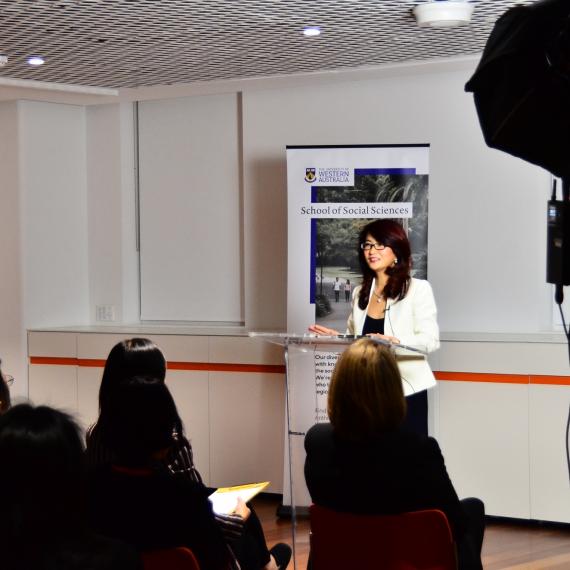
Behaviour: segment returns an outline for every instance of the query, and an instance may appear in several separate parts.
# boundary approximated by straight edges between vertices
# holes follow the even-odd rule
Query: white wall
[[[286,194],[285,145],[430,143],[429,279],[433,283],[440,313],[439,319],[442,331],[481,331],[532,332],[549,328],[549,288],[544,284],[545,264],[545,203],[548,196],[548,175],[540,169],[485,146],[476,117],[472,96],[462,90],[472,71],[471,67],[464,70],[314,86],[245,92],[243,98],[245,221],[245,267],[246,321],[252,328],[285,326],[286,240]]]
[[[85,108],[78,106],[30,102],[19,102],[19,158],[20,194],[22,202],[22,250],[24,274],[23,291],[24,320],[26,327],[33,327],[87,323],[89,290],[88,277],[87,246],[86,158],[85,149]]]
[[[236,93],[158,101],[147,101],[139,104],[139,156],[141,251],[141,319],[148,320],[225,322],[243,323],[242,290],[241,230],[242,224],[240,182],[238,98]]]
[[[18,118],[16,102],[0,103],[0,268],[0,356],[3,370],[17,378],[13,390],[14,394],[25,394],[27,390],[27,379],[25,332],[22,297],[22,256],[20,214],[21,210],[19,188],[18,147]]]
[[[545,202],[549,193],[549,176],[540,169],[484,145],[471,96],[462,89],[475,64],[462,64],[464,68],[426,73],[397,71],[398,75],[307,84],[298,78],[294,85],[265,88],[262,81],[245,87],[241,96],[232,95],[243,107],[237,111],[242,130],[238,130],[238,158],[243,159],[235,192],[243,191],[243,205],[233,203],[230,223],[239,224],[243,215],[243,286],[243,315],[248,329],[285,327],[286,239],[286,205],[285,146],[305,144],[431,143],[429,275],[439,304],[442,331],[533,332],[551,328],[550,289],[544,282],[545,246]],[[0,109],[2,156],[2,239],[12,247],[3,251],[3,267],[10,267],[11,278],[3,282],[1,335],[2,351],[12,372],[21,373],[24,353],[22,328],[94,322],[96,304],[114,304],[119,321],[134,322],[139,316],[138,255],[136,251],[134,133],[132,106],[126,103],[87,107],[33,102],[3,103]],[[230,281],[241,285],[241,277]]]
[[[87,157],[88,221],[89,244],[88,249],[89,277],[89,316],[92,323],[96,318],[96,305],[111,305],[115,307],[116,320],[120,322],[133,322],[139,319],[138,256],[136,245],[135,155],[132,104],[124,103],[101,106],[87,107],[87,131],[86,135]]]
[[[4,370],[17,378],[12,392],[16,396],[27,394],[26,328],[48,325],[82,324],[88,321],[88,301],[85,160],[85,128],[84,107],[20,101],[0,104],[0,170],[1,174],[0,211],[0,265],[2,273],[0,303],[0,356],[4,361]]]

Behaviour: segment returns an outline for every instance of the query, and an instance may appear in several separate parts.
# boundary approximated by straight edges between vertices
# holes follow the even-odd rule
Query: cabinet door
[[[531,500],[531,517],[535,519],[570,523],[569,468],[567,462],[567,454],[566,426],[568,419],[570,400],[570,386],[540,385],[530,385],[530,478]]]
[[[103,371],[103,367],[79,367],[78,372],[78,417],[80,421],[85,429],[94,424],[98,416],[98,398],[100,385]]]
[[[487,514],[491,515],[523,518],[530,518],[528,439],[529,430],[528,413],[528,384],[510,384],[478,382],[440,381],[438,390],[439,400],[439,441],[450,477],[460,498],[472,496],[482,499],[485,503]]]
[[[36,405],[49,405],[75,415],[77,411],[77,366],[55,365],[41,365],[33,364],[29,366],[29,397],[32,403]]]
[[[188,371],[168,370],[166,382],[172,394],[178,409],[179,414],[184,424],[186,435],[191,442],[195,464],[205,484],[210,486],[210,451],[208,371]]]
[[[210,391],[211,445],[211,486],[228,486],[266,480],[272,482],[269,491],[282,492],[283,480],[283,471],[285,404],[285,384],[284,375],[271,373],[238,373],[210,372]]]

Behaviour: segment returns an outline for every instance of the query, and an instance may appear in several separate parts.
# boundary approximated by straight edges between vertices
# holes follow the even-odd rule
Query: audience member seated
[[[68,415],[50,408],[20,404],[0,416],[0,487],[3,491],[0,521],[0,567],[4,570],[142,570],[142,563],[136,550],[127,544],[94,535],[86,527],[86,510],[84,454],[81,436],[75,423]]]
[[[404,430],[401,425],[407,411],[402,382],[396,361],[390,349],[379,345],[370,339],[360,339],[351,345],[340,357],[333,373],[328,396],[328,412],[330,423],[317,424],[308,431],[305,438],[306,459],[305,476],[308,488],[314,503],[339,511],[360,514],[389,514],[428,509],[441,509],[448,518],[458,550],[459,569],[481,569],[481,552],[484,530],[484,504],[478,499],[459,500],[445,468],[443,457],[436,439]]]
[[[117,461],[111,449],[101,440],[101,422],[109,415],[109,411],[114,404],[115,394],[126,379],[137,376],[149,376],[164,384],[166,373],[166,361],[162,352],[152,341],[142,338],[133,338],[119,343],[112,348],[106,362],[99,393],[99,420],[87,433],[87,455],[88,465],[92,468],[113,463]],[[290,547],[281,543],[268,551],[261,523],[253,509],[240,507],[241,515],[239,511],[230,516],[216,515],[217,522],[233,555],[237,559],[242,570],[253,570],[286,568],[291,554]],[[164,454],[160,459],[166,473],[183,476],[190,482],[198,484],[208,495],[215,489],[209,490],[204,486],[200,475],[194,464],[191,444],[185,436],[181,419],[177,414],[169,443]]]
[[[175,404],[165,383],[149,377],[136,377],[123,381],[114,391],[113,396],[100,416],[98,423],[100,442],[113,454],[114,462],[97,468],[91,475],[90,496],[90,511],[93,528],[104,535],[124,540],[142,551],[184,546],[191,548],[203,569],[219,570],[230,568],[231,558],[216,521],[205,487],[184,477],[169,475],[161,460],[168,455],[173,433],[179,420]]]
[[[9,388],[8,387],[8,380],[12,378],[7,378],[0,369],[0,414],[1,414],[8,410],[11,404]],[[1,365],[1,359],[0,361],[0,367]]]

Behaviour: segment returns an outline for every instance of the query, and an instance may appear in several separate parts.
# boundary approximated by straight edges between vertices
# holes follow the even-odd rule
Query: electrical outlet
[[[103,321],[110,322],[115,321],[115,305],[96,305],[96,321]]]

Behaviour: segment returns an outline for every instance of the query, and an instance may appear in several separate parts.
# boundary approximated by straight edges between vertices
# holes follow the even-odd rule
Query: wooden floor
[[[540,570],[545,569],[570,570],[570,526],[528,524],[490,520],[487,525],[483,549],[483,565],[485,570]],[[279,542],[292,543],[292,530],[290,521],[276,518],[275,513],[278,503],[278,499],[267,494],[256,498],[253,502],[264,528],[269,546]],[[297,538],[296,543],[296,570],[305,570],[308,553],[308,520],[300,520],[296,527]],[[292,562],[288,570],[293,570]]]

